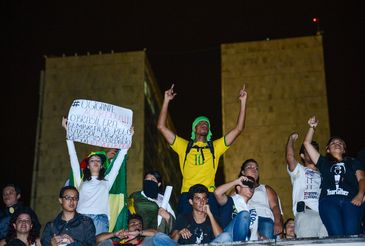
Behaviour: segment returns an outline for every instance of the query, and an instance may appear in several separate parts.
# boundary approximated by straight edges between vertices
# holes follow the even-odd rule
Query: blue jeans
[[[103,232],[108,232],[109,230],[109,225],[108,216],[104,214],[83,214],[86,216],[90,217],[93,221],[96,231],[95,235],[97,235]]]
[[[357,235],[360,233],[362,210],[364,205],[360,206],[356,206],[351,203],[351,200],[349,200],[344,197],[338,197],[332,196],[323,198],[319,202],[319,211],[321,219],[327,230],[329,236]]]
[[[177,207],[177,213],[180,214],[192,213],[192,207],[190,203],[189,202],[189,193],[187,192],[183,192],[180,196]],[[208,195],[208,203],[211,211],[213,215],[217,218],[219,217],[218,203],[217,202],[213,192],[209,192]]]
[[[242,211],[238,213],[226,227],[224,230],[224,232],[217,236],[217,238],[213,240],[213,242],[218,243],[222,243],[236,241],[246,241],[249,236],[250,215],[248,211]]]
[[[143,241],[141,245],[144,246],[156,245],[161,246],[178,246],[177,242],[175,241],[167,235],[163,233],[157,232],[159,233],[157,233],[147,241],[145,242]]]
[[[274,221],[270,218],[264,217],[260,217],[259,215],[258,220],[258,233],[259,235],[264,237],[268,239],[274,239]]]

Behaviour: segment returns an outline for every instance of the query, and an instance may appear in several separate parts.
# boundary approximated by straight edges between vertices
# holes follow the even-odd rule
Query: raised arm
[[[225,135],[225,142],[228,146],[232,144],[239,135],[240,135],[244,128],[245,124],[246,104],[247,97],[247,93],[245,89],[245,84],[242,89],[241,88],[239,96],[240,104],[240,109],[237,121],[236,127],[234,128]]]
[[[214,194],[219,205],[223,206],[224,205],[227,203],[228,197],[226,194],[226,192],[237,185],[243,186],[242,182],[243,180],[247,180],[247,177],[243,176],[242,176],[237,179],[222,185],[218,187],[217,188],[214,192]]]
[[[175,133],[170,130],[167,126],[166,123],[168,111],[168,107],[169,103],[176,95],[173,90],[174,85],[173,83],[170,89],[165,91],[163,104],[160,112],[157,124],[158,129],[167,141],[171,145],[175,139]]]
[[[81,175],[79,161],[77,155],[75,146],[73,141],[71,140],[66,139],[67,146],[69,154],[71,166],[73,174],[73,177],[75,181],[75,187],[77,188],[80,186],[81,182]],[[67,119],[63,117],[62,120],[62,126],[66,131],[67,134]]]
[[[298,137],[298,134],[295,132],[289,136],[288,141],[286,147],[286,160],[288,167],[291,172],[293,172],[296,167],[298,162],[297,161],[295,158],[294,148],[294,144]]]
[[[309,128],[303,143],[304,147],[314,164],[317,164],[318,160],[320,156],[320,153],[315,149],[311,143],[312,142],[315,131],[315,129],[317,126],[319,122],[315,117],[316,116],[312,116],[308,121]]]
[[[121,166],[129,148],[127,149],[120,149],[117,153],[117,157],[114,156],[115,160],[112,165],[110,172],[106,175],[105,180],[106,178],[110,190],[113,185],[115,180],[119,172],[119,170]],[[133,125],[130,129],[130,133],[133,137],[134,133],[134,129]]]
[[[280,209],[277,193],[269,186],[267,184],[266,187],[268,198],[270,209],[272,210],[274,218],[274,235],[277,235],[281,233],[283,229],[283,221]]]

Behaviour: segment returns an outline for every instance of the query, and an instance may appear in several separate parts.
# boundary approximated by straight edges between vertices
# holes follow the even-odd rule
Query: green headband
[[[204,121],[208,123],[209,130],[207,136],[207,141],[210,141],[211,139],[212,133],[210,129],[210,122],[208,118],[204,116],[200,116],[196,118],[192,124],[192,129],[191,138],[194,142],[196,138],[195,130],[196,126],[199,122]]]

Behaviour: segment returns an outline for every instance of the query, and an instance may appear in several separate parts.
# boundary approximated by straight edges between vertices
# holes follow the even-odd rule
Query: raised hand
[[[241,101],[247,98],[247,91],[245,89],[245,84],[244,84],[242,89],[240,90],[239,95],[239,100],[241,100]]]
[[[298,138],[298,133],[294,132],[290,134],[289,139],[293,141],[293,142],[297,140]]]
[[[313,117],[311,117],[308,121],[308,125],[312,128],[316,128],[319,122],[314,115]]]
[[[171,88],[165,91],[165,100],[166,100],[170,101],[171,100],[175,97],[177,93],[174,93],[173,88],[174,88],[174,84],[172,84]]]

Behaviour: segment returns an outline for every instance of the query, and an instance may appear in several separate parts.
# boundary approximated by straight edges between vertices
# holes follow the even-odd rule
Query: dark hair
[[[319,153],[320,149],[319,151],[319,145],[316,141],[312,141],[311,144]],[[304,144],[302,144],[299,151],[299,155],[303,154],[304,156],[305,150]],[[302,157],[301,159],[302,163],[304,163],[304,159]]]
[[[105,169],[103,165],[103,164],[105,161],[106,160],[104,156],[102,155],[94,154],[96,155],[89,156],[86,161],[87,166],[83,171],[83,181],[90,181],[91,179],[91,173],[89,167],[88,169],[89,163],[89,159],[93,156],[98,156],[101,160],[101,168],[99,172],[98,178],[96,179],[100,180],[104,180],[105,176]]]
[[[32,227],[29,232],[27,239],[31,244],[34,243],[37,237],[37,234],[35,228],[36,221],[34,219],[31,213],[29,208],[25,207],[24,207],[17,209],[11,217],[8,227],[8,231],[6,237],[6,242],[8,243],[12,240],[17,238],[17,232],[13,225],[14,224],[15,224],[18,217],[22,214],[28,214],[31,220],[33,226]]]
[[[339,140],[343,142],[344,151],[347,152],[347,148],[346,143],[341,137],[337,136],[331,136],[326,145],[326,150],[328,150],[330,143],[335,139]],[[327,153],[326,154],[329,159],[331,163],[335,163],[339,161],[338,159],[333,156],[331,155],[333,154]],[[346,153],[344,153],[343,158],[345,154]]]
[[[150,175],[154,176],[159,183],[162,183],[162,177],[159,171],[155,170],[151,171],[149,171],[145,173],[144,177],[145,179],[147,175]]]
[[[138,214],[130,214],[128,217],[128,225],[130,221],[130,220],[135,219],[139,220],[140,221],[142,225],[142,230],[143,228],[143,218]]]
[[[66,190],[72,190],[76,191],[77,195],[78,198],[79,196],[79,191],[73,186],[65,186],[61,188],[59,194],[59,198],[63,198],[64,194]]]
[[[245,160],[241,166],[240,174],[243,170],[244,172],[245,167],[251,162],[255,163],[257,165],[258,167],[258,165],[257,161],[251,158],[252,159],[249,159]],[[241,175],[240,175],[238,176],[243,176]]]
[[[145,179],[147,175],[151,175],[155,177],[158,183],[162,183],[161,184],[159,187],[159,191],[160,193],[163,192],[163,182],[162,177],[159,171],[155,170],[151,170],[153,171],[149,171],[145,173],[144,178]]]
[[[295,220],[292,218],[288,218],[283,225],[283,235],[285,239],[287,236],[287,234],[286,227],[289,222],[292,221],[294,222]],[[294,230],[294,235],[295,239],[297,237],[295,233],[295,232]]]
[[[249,163],[251,162],[255,163],[257,167],[259,166],[257,161],[254,159],[250,158],[250,159],[245,160],[241,166],[240,172],[238,176],[239,177],[243,175],[242,172],[244,173],[244,170]],[[259,184],[259,175],[256,182],[255,180],[255,183]]]
[[[11,183],[7,183],[9,184],[4,185],[2,189],[2,192],[4,192],[4,189],[7,187],[13,187],[15,189],[16,193],[16,195],[21,195],[21,190],[20,186],[16,185],[18,184]]]
[[[288,218],[285,222],[283,226],[283,227],[285,231],[286,226],[290,221],[294,221],[294,219],[292,218]]]
[[[205,186],[201,184],[196,184],[192,186],[191,186],[188,192],[189,192],[189,199],[193,199],[194,198],[194,194],[199,193],[205,193],[208,197],[209,192],[206,186]]]

